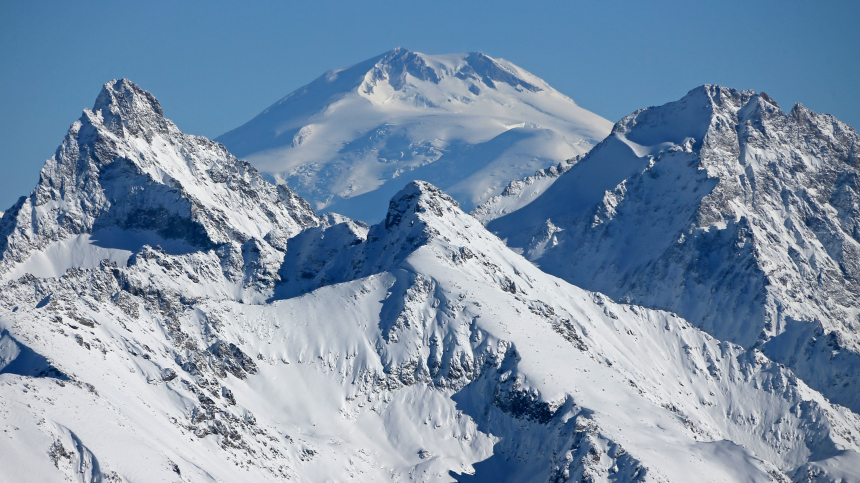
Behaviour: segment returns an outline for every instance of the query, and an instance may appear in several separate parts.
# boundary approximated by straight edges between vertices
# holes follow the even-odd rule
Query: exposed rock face
[[[527,207],[487,225],[546,271],[583,287],[646,306],[674,311],[717,337],[761,350],[793,368],[802,378],[836,402],[860,410],[860,284],[860,249],[858,179],[860,164],[860,137],[855,130],[829,115],[819,115],[798,104],[785,114],[768,95],[704,85],[677,102],[637,111],[618,122],[610,136]]]
[[[35,252],[48,253],[47,246],[61,242],[71,245],[83,237],[101,250],[101,257],[112,250],[133,250],[148,242],[162,242],[178,251],[218,250],[228,272],[249,253],[263,260],[276,260],[285,240],[303,229],[321,223],[309,205],[285,186],[274,186],[262,179],[252,165],[234,158],[221,144],[180,132],[175,125],[164,117],[158,100],[128,80],[115,80],[105,85],[92,110],[85,110],[81,119],[72,125],[62,145],[41,171],[39,183],[29,197],[23,197],[0,221],[0,277],[24,273],[14,267],[27,262]],[[56,248],[56,258],[70,258],[69,250]],[[63,272],[62,260],[49,260],[42,264],[57,263],[56,274]],[[95,255],[90,262],[94,267],[101,258]],[[256,278],[271,278],[271,274],[255,274]],[[241,274],[234,270],[229,276],[241,279]]]

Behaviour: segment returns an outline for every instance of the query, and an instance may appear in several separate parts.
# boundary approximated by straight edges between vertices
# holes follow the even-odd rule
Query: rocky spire
[[[115,135],[120,136],[130,136],[144,135],[149,139],[153,131],[166,132],[173,126],[171,122],[164,118],[163,111],[158,101],[153,95],[127,79],[117,79],[105,84],[95,102],[92,112],[101,116],[103,125]]]

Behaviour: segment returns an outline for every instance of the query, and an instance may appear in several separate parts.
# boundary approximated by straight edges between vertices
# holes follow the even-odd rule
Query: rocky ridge
[[[487,224],[545,270],[580,286],[608,294],[614,298],[675,312],[718,338],[759,349],[784,364],[833,401],[859,409],[860,329],[856,278],[858,245],[856,183],[860,158],[860,137],[855,130],[829,115],[816,114],[797,103],[787,114],[767,94],[703,85],[675,103],[639,110],[618,122],[611,135],[527,207]]]
[[[860,458],[860,420],[848,409],[833,404],[763,352],[715,339],[674,314],[617,303],[546,274],[505,246],[447,195],[429,183],[412,182],[391,198],[384,221],[371,227],[336,215],[311,218],[304,229],[276,238],[263,228],[250,240],[279,254],[271,259],[243,250],[241,259],[229,258],[219,246],[240,244],[232,239],[195,245],[183,237],[183,250],[144,245],[132,249],[123,264],[109,259],[64,270],[60,276],[25,275],[3,281],[0,303],[0,426],[0,467],[5,473],[47,480],[65,478],[81,481],[346,480],[487,481],[686,481],[692,473],[707,481],[836,481],[856,479]],[[231,206],[236,220],[254,217],[259,205],[242,198]],[[140,239],[158,235],[161,225],[121,227]],[[24,371],[21,354],[41,362],[42,371]],[[171,170],[176,157],[160,157],[153,163]],[[213,215],[194,212],[209,237],[207,221]],[[106,209],[91,221],[116,220]],[[12,237],[30,220],[18,219]],[[237,292],[234,274],[241,274],[242,292]],[[45,251],[65,240],[47,241]],[[66,211],[49,211],[59,220]]]
[[[308,204],[285,186],[266,183],[253,166],[232,156],[222,145],[200,137],[184,134],[164,116],[157,99],[126,79],[106,83],[92,110],[85,110],[81,119],[73,124],[61,146],[41,171],[39,183],[29,197],[22,197],[0,220],[0,277],[18,276],[28,271],[59,276],[67,267],[69,258],[87,259],[92,268],[104,257],[124,264],[130,253],[145,244],[163,244],[168,251],[183,252],[214,250],[223,263],[225,275],[236,283],[271,285],[276,281],[266,267],[278,265],[287,238],[321,222]],[[259,270],[243,282],[247,264],[256,264]]]

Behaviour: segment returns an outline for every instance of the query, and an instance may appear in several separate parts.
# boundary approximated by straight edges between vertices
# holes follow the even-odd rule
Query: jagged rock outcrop
[[[860,167],[860,137],[855,130],[829,115],[816,114],[799,104],[786,114],[767,94],[703,85],[675,103],[639,110],[618,122],[610,136],[529,205],[487,225],[543,269],[580,286],[608,294],[617,299],[676,312],[718,338],[757,348],[787,366],[833,401],[860,410],[860,289],[855,276],[860,267],[856,185]]]
[[[224,262],[225,272],[237,282],[243,282],[243,265],[257,262],[277,266],[286,240],[303,229],[321,223],[308,204],[285,186],[268,184],[249,163],[235,159],[222,145],[200,137],[184,134],[164,116],[157,99],[126,79],[106,83],[92,108],[73,124],[61,146],[41,171],[39,183],[29,197],[23,197],[0,220],[0,277],[18,276],[30,270],[46,275],[60,275],[72,259],[95,267],[103,257],[124,263],[129,253],[145,244],[163,244],[167,249],[179,252],[215,250]],[[251,278],[265,285],[273,283],[273,273],[255,273]]]
[[[0,435],[0,471],[14,479],[108,481],[242,481],[369,481],[687,481],[692,473],[704,481],[857,480],[860,457],[860,419],[846,408],[835,405],[762,352],[715,339],[676,315],[617,303],[546,274],[504,245],[448,195],[427,182],[411,182],[391,199],[384,221],[370,227],[336,215],[312,218],[298,234],[276,216],[265,229],[230,225],[257,217],[263,204],[236,202],[224,225],[208,224],[221,207],[201,202],[193,216],[212,243],[129,247],[127,259],[75,262],[58,276],[12,276],[0,284]],[[213,203],[245,192],[225,192],[203,175],[176,189]],[[150,125],[157,116],[128,124],[138,133],[134,145],[162,146]],[[158,190],[161,183],[137,184],[141,175],[133,170],[110,179],[110,185]],[[61,206],[41,213],[43,226],[66,226],[57,220],[80,213]],[[112,229],[168,241],[156,224]],[[160,170],[179,172],[185,158],[159,158]],[[93,216],[92,226],[112,218],[109,211],[80,210]],[[35,359],[53,371],[24,371],[20,366]],[[31,220],[16,217],[12,233],[22,233]],[[103,189],[107,179],[91,175],[91,189]],[[31,254],[48,252],[62,238]]]

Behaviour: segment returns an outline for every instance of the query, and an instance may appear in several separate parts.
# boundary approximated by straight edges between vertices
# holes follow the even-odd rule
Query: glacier
[[[609,134],[612,123],[582,108],[542,80],[511,63],[479,53],[439,55],[427,55],[398,48],[345,69],[332,70],[273,104],[249,122],[216,138],[234,154],[251,162],[272,181],[284,182],[318,211],[335,212],[366,222],[379,222],[385,215],[386,201],[408,182],[419,179],[434,183],[455,198],[467,210],[501,192],[508,181],[585,153]]]

